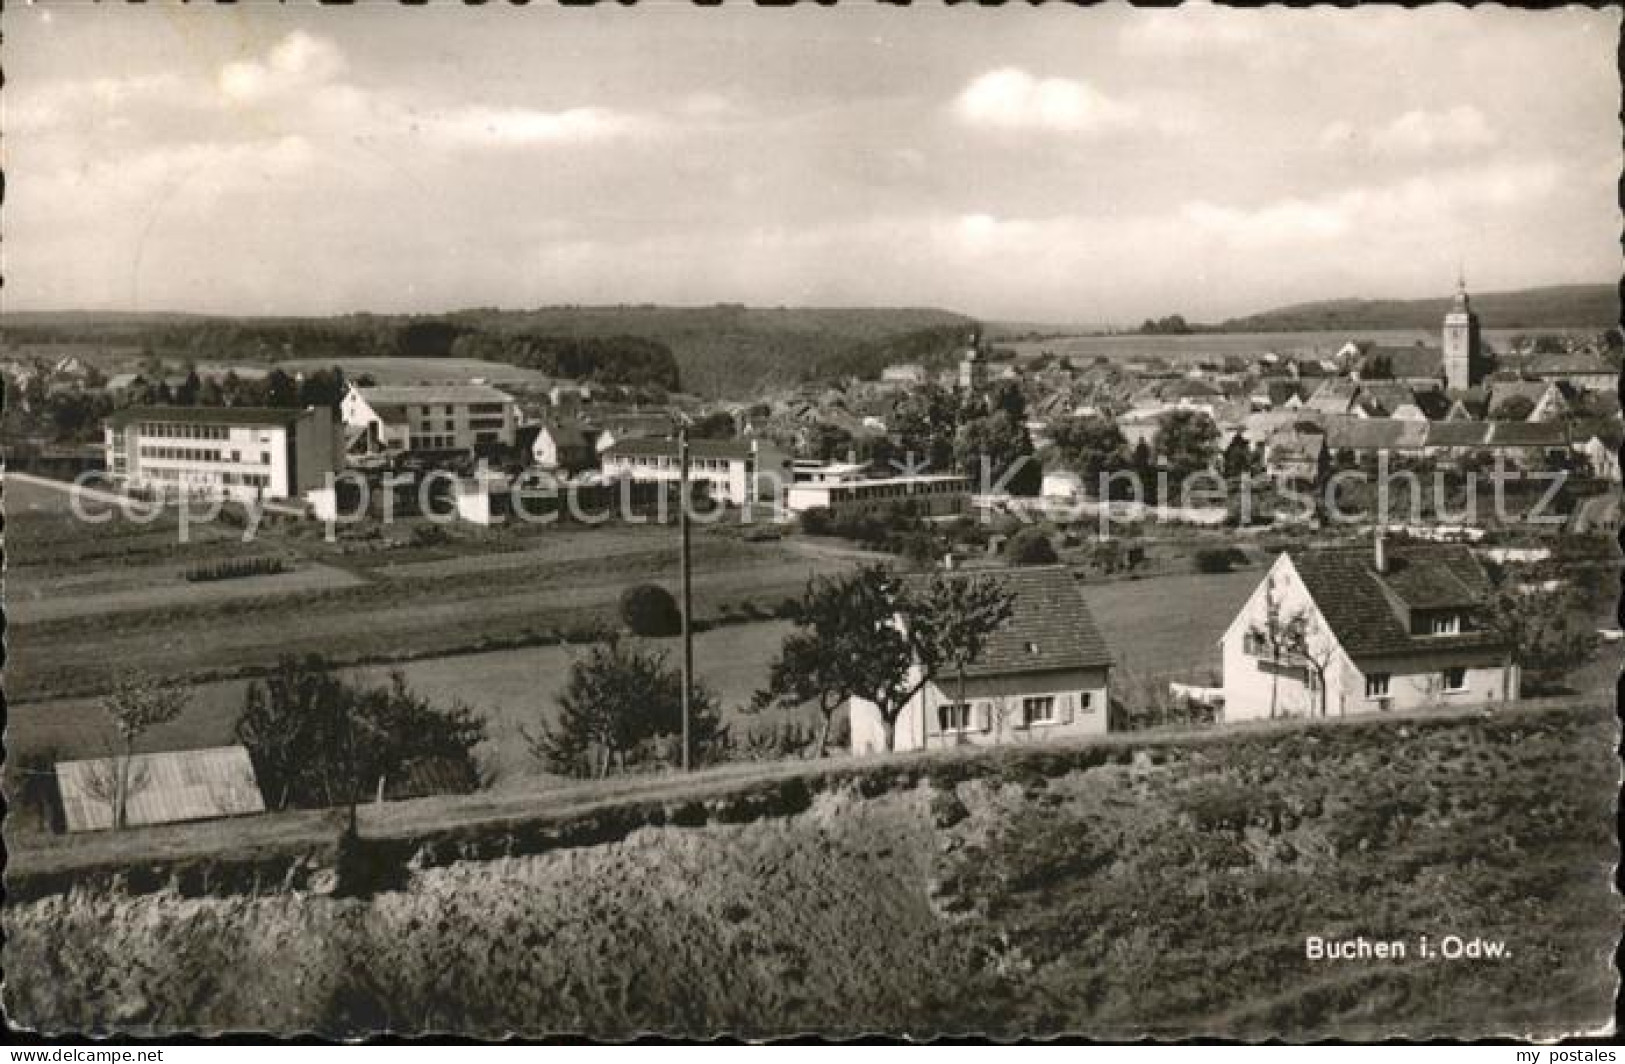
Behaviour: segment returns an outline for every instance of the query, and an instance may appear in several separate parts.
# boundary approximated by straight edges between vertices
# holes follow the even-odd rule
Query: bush
[[[281,558],[270,557],[264,558],[234,559],[192,567],[183,574],[187,582],[205,582],[277,574],[286,571],[286,565]]]
[[[664,588],[655,584],[640,584],[626,589],[620,598],[619,609],[621,620],[635,635],[646,637],[664,637],[678,635],[681,630],[681,616],[673,596]]]
[[[832,534],[833,514],[827,507],[811,507],[800,514],[798,520],[802,532],[808,535],[819,536],[827,536]]]
[[[1245,554],[1234,548],[1206,548],[1196,551],[1195,560],[1196,571],[1207,574],[1219,574],[1231,572],[1238,561],[1245,562]]]
[[[1033,527],[1025,527],[1016,532],[1006,543],[1004,549],[1005,557],[1010,564],[1018,566],[1043,565],[1056,563],[1058,557],[1049,538],[1041,529]]]
[[[427,547],[443,545],[448,542],[451,538],[446,528],[438,524],[426,524],[412,527],[410,544],[415,547]]]

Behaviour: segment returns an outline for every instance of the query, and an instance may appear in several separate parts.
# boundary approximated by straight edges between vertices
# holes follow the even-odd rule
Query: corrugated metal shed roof
[[[131,760],[127,818],[129,827],[261,813],[266,810],[247,750],[241,746],[222,747],[135,755]],[[68,831],[105,830],[113,826],[113,786],[118,765],[115,757],[56,763],[56,772]]]

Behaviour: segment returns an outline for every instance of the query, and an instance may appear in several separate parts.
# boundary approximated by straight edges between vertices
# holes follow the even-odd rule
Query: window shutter
[[[992,726],[990,706],[987,701],[979,701],[975,704],[976,723],[979,730],[986,733],[991,731]]]
[[[1074,696],[1070,694],[1061,697],[1061,718],[1063,723],[1070,724],[1074,722]]]

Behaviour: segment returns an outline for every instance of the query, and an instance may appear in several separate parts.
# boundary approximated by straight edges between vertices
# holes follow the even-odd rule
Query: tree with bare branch
[[[190,696],[183,686],[144,676],[131,676],[118,681],[111,692],[99,702],[118,735],[118,747],[112,759],[113,776],[111,783],[114,830],[122,830],[127,826],[129,798],[144,781],[133,779],[135,748],[140,738],[152,728],[174,720],[184,709]]]

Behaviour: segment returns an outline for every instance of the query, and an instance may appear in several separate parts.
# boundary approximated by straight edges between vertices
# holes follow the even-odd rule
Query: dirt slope
[[[1264,1036],[1564,1034],[1605,1024],[1614,988],[1611,958],[1622,909],[1609,890],[1614,858],[1615,728],[1603,711],[1556,710],[1497,718],[1261,734],[1217,743],[1116,748],[1108,756],[1034,748],[920,763],[908,771],[826,777],[800,811],[731,823],[643,826],[616,841],[491,860],[446,863],[420,849],[401,887],[362,898],[276,892],[195,897],[82,889],[7,910],[6,1004],[14,1021],[51,1030],[102,1027],[517,1033],[665,1034],[1048,1033]],[[1307,934],[1392,938],[1455,935],[1504,941],[1507,958],[1313,963],[1303,956]]]

